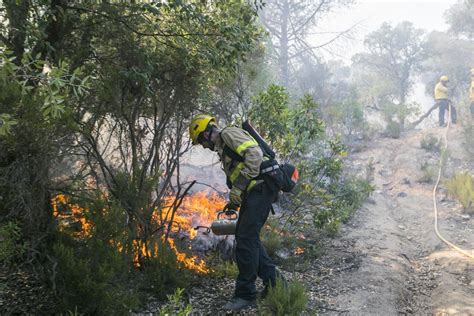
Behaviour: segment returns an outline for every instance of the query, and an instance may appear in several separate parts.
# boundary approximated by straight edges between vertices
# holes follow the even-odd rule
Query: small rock
[[[285,260],[287,259],[291,256],[291,252],[288,249],[284,248],[285,249],[281,249],[275,252],[275,255],[280,258]]]
[[[408,178],[404,178],[402,181],[402,183],[406,185],[410,185],[411,183],[409,179]]]
[[[468,214],[461,214],[461,216],[460,214],[461,218],[466,219],[464,220],[469,220],[470,219],[470,215]]]
[[[407,193],[403,192],[401,192],[397,194],[397,197],[406,197],[407,195]]]
[[[398,225],[398,228],[404,230],[406,229],[406,227],[402,225]]]

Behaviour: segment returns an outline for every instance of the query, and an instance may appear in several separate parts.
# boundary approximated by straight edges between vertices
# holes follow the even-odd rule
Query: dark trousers
[[[445,112],[448,111],[450,101],[446,99],[441,99],[436,101],[439,107],[439,126],[443,126],[444,122]],[[451,121],[452,123],[456,123],[457,119],[457,115],[455,107],[451,104]]]
[[[272,203],[278,193],[271,190],[264,182],[254,187],[245,197],[240,210],[240,214],[236,230],[236,259],[239,271],[236,283],[235,296],[241,298],[248,300],[252,300],[256,299],[256,288],[255,283],[257,276],[261,278],[265,284],[275,285],[275,265],[262,246],[259,235],[262,228],[268,217]]]
[[[474,100],[472,103],[471,101],[470,108],[471,118],[473,118],[474,120]]]

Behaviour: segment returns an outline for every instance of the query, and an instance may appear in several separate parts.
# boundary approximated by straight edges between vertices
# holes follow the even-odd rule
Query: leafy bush
[[[462,204],[464,211],[470,214],[474,214],[474,178],[470,173],[465,172],[465,173],[455,175],[452,179],[450,179],[447,183],[448,192],[457,199]]]
[[[359,204],[359,200],[367,198],[370,191],[368,183],[346,181],[343,176],[343,158],[347,156],[347,152],[339,140],[331,138],[325,134],[325,126],[319,114],[318,106],[310,96],[306,95],[290,105],[288,94],[283,88],[272,87],[268,91],[263,93],[258,102],[251,111],[253,120],[258,131],[274,137],[268,139],[279,156],[279,160],[289,160],[296,164],[300,173],[299,183],[293,195],[289,195],[282,198],[280,204],[285,211],[286,223],[290,223],[288,229],[301,231],[314,228],[309,225],[315,224],[317,228],[335,233],[340,225]],[[270,231],[263,237],[272,254],[279,246],[279,238]],[[313,223],[308,222],[308,215],[313,218]]]
[[[129,262],[115,249],[106,243],[99,241],[92,241],[85,245],[81,245],[65,236],[62,236],[61,240],[54,244],[52,254],[56,261],[51,274],[55,276],[54,283],[58,297],[60,312],[77,309],[86,314],[127,314],[129,310],[139,305],[138,295],[128,286]]]
[[[434,181],[435,175],[435,168],[427,162],[426,161],[421,164],[420,169],[422,171],[422,175],[421,176],[418,180],[419,183],[431,183]]]
[[[157,297],[163,299],[168,294],[173,292],[178,287],[183,287],[187,284],[186,279],[187,281],[188,274],[182,263],[178,262],[176,254],[173,249],[171,249],[168,243],[158,241],[157,244],[158,255],[155,257],[146,259],[143,266],[144,270],[144,277],[146,286],[145,289],[153,294]]]
[[[382,109],[384,120],[386,121],[387,125],[386,131],[390,137],[397,138],[390,135],[397,135],[395,134],[390,134],[390,132],[396,132],[399,128],[401,132],[405,125],[407,117],[411,115],[417,114],[419,111],[419,106],[417,103],[399,104],[395,104],[391,102],[387,102],[382,105]],[[394,126],[398,124],[398,128]]]
[[[308,299],[304,286],[299,281],[292,281],[287,284],[280,278],[277,278],[276,287],[270,287],[267,294],[261,303],[259,309],[263,315],[274,315],[278,316],[289,315],[300,315],[306,306]]]
[[[325,232],[332,236],[336,235],[340,226],[340,224],[346,222],[355,211],[361,207],[364,202],[374,190],[373,186],[368,181],[355,178],[349,178],[349,179],[341,183],[341,185],[334,188],[330,188],[321,197],[324,201],[323,205],[330,206],[325,208],[320,207],[320,209],[314,214],[314,222],[316,227],[324,229]]]
[[[470,122],[466,123],[468,124],[463,124],[463,136],[465,144],[464,148],[466,151],[468,159],[470,159],[471,162],[474,161],[474,124]]]
[[[325,118],[327,118],[326,122],[332,131],[341,136],[344,143],[349,146],[356,146],[356,140],[368,139],[369,135],[369,126],[364,116],[363,106],[352,99],[350,99],[329,107],[325,110],[326,114]]]
[[[7,265],[11,265],[13,264],[24,255],[27,247],[26,243],[21,242],[21,230],[17,223],[12,221],[0,225],[0,263]]]
[[[384,134],[389,137],[396,139],[400,138],[401,133],[402,129],[400,123],[393,121],[389,121],[386,126]]]
[[[178,287],[173,294],[167,295],[168,303],[161,307],[159,314],[161,316],[173,315],[180,316],[186,316],[190,314],[192,310],[192,304],[185,304],[181,302],[184,289]]]
[[[222,278],[226,277],[227,278],[236,279],[238,274],[238,269],[237,265],[233,262],[228,260],[223,260],[219,258],[217,263],[216,263],[212,266],[211,273],[208,275],[211,277]]]
[[[439,152],[440,150],[440,141],[437,137],[432,134],[429,134],[422,138],[422,139],[420,142],[420,147],[430,152]]]

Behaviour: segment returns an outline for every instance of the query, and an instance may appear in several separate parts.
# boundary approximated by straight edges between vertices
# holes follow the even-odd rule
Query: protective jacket
[[[471,82],[470,89],[469,98],[470,96],[470,101],[473,102],[474,102],[474,78]]]
[[[448,94],[448,88],[441,83],[442,82],[438,82],[435,87],[434,92],[435,100],[449,99]]]
[[[260,166],[263,160],[263,153],[257,142],[243,129],[236,127],[227,127],[221,131],[220,138],[216,143],[216,149],[221,159],[224,171],[227,177],[227,184],[231,189],[234,185],[243,191],[249,190],[259,182],[264,182],[261,180],[252,180],[260,174]],[[243,162],[235,160],[227,154],[224,148],[226,146],[244,159]]]

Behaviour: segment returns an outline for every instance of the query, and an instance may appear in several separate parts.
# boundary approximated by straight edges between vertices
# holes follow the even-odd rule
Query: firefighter
[[[470,71],[471,75],[471,81],[469,93],[470,102],[470,106],[471,118],[474,119],[474,69],[473,67]]]
[[[456,123],[457,117],[456,110],[452,104],[449,98],[449,92],[448,87],[449,83],[449,79],[446,75],[441,76],[439,81],[436,85],[434,91],[435,101],[439,108],[439,127],[445,126],[444,121],[445,112],[448,110],[449,106],[451,107],[451,120],[454,125]]]
[[[254,305],[257,295],[255,283],[257,276],[261,278],[265,286],[265,291],[276,284],[276,270],[275,265],[266,252],[259,238],[260,231],[268,217],[272,204],[276,200],[278,193],[270,188],[263,180],[254,179],[260,175],[260,165],[265,158],[257,142],[243,129],[236,127],[227,127],[222,130],[218,128],[215,117],[203,114],[194,117],[191,121],[189,131],[193,145],[199,144],[218,153],[225,173],[227,177],[227,184],[230,189],[230,198],[229,208],[234,209],[240,206],[239,217],[235,234],[236,246],[236,260],[239,272],[236,282],[234,297],[223,307],[228,310],[237,311]],[[229,153],[229,149],[241,156],[244,161],[238,161]]]

